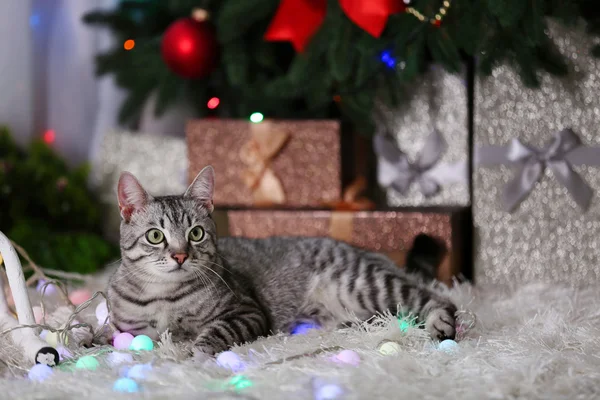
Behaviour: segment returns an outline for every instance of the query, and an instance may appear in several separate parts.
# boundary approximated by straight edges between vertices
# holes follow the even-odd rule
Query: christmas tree
[[[35,262],[44,267],[82,273],[90,273],[118,257],[118,249],[101,237],[101,216],[99,204],[87,187],[88,167],[84,165],[71,171],[62,159],[42,140],[34,141],[27,151],[20,149],[12,139],[8,129],[0,127],[0,210],[0,227],[9,238],[24,248]]]
[[[214,115],[225,117],[246,118],[255,112],[277,118],[319,118],[343,116],[355,123],[361,132],[370,133],[372,110],[376,100],[395,106],[402,98],[402,86],[413,81],[433,62],[452,72],[459,71],[465,62],[476,58],[478,73],[489,74],[496,63],[509,63],[519,70],[525,85],[534,86],[538,83],[537,72],[544,70],[558,75],[567,73],[566,64],[545,33],[547,17],[555,18],[566,24],[571,24],[581,17],[588,21],[591,35],[600,33],[600,11],[594,0],[371,0],[364,2],[348,0],[152,0],[141,1],[125,0],[113,11],[95,11],[85,17],[86,22],[108,26],[113,30],[120,44],[110,51],[97,57],[98,74],[114,74],[118,84],[130,92],[119,113],[122,122],[134,122],[151,93],[157,93],[156,115],[161,115],[168,107],[183,101],[191,103],[199,116]],[[600,46],[591,50],[600,55]]]

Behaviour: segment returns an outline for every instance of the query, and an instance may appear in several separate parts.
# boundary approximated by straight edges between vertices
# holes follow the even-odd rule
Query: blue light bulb
[[[114,391],[126,393],[134,393],[139,391],[139,387],[137,383],[133,380],[129,378],[121,378],[114,382],[113,389]]]
[[[245,365],[242,361],[237,354],[231,351],[226,351],[219,354],[216,360],[218,365],[222,366],[221,367],[229,369],[235,372],[241,371],[245,369]]]
[[[320,329],[319,325],[315,323],[310,323],[302,322],[300,323],[299,323],[292,329],[291,334],[294,335],[303,335],[314,329]]]
[[[39,14],[31,14],[29,18],[29,22],[31,27],[35,27],[39,25],[41,20],[41,18]]]
[[[385,64],[390,68],[394,68],[396,64],[396,62],[389,51],[383,51],[380,56],[381,61]]]
[[[28,373],[28,378],[33,381],[41,382],[49,378],[53,373],[52,368],[47,365],[43,364],[37,364],[32,367]]]

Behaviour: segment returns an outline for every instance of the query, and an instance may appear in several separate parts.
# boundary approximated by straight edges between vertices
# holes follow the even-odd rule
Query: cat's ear
[[[119,178],[117,191],[118,195],[118,200],[121,216],[128,223],[132,215],[132,214],[147,205],[152,198],[141,185],[134,175],[128,172],[123,172]]]
[[[198,201],[211,213],[214,211],[213,198],[215,176],[213,166],[205,166],[195,178],[184,194],[184,197],[193,198]]]

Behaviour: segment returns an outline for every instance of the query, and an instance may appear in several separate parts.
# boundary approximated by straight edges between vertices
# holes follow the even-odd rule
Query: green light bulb
[[[253,385],[252,381],[242,375],[236,375],[229,380],[229,384],[233,386],[236,391],[240,391],[240,390],[253,386]]]
[[[411,324],[404,320],[400,320],[399,323],[400,330],[403,332],[406,332],[411,326]]]
[[[264,118],[263,114],[259,112],[256,112],[250,115],[250,121],[254,123],[258,123],[262,122]]]

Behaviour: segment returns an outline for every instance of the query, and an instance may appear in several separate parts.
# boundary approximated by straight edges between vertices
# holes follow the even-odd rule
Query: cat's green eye
[[[152,244],[157,244],[161,243],[164,239],[164,235],[163,232],[158,229],[154,228],[155,229],[151,229],[146,232],[146,239]]]
[[[204,237],[205,233],[203,228],[199,226],[195,226],[189,233],[189,240],[196,242],[197,242],[201,241]]]

